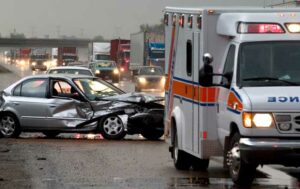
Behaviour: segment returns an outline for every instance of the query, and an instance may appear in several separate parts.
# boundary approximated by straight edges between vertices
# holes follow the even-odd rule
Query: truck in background
[[[114,39],[112,40],[111,41],[111,49],[110,53],[111,59],[112,60],[116,62],[121,74],[121,77],[126,77],[130,75],[129,68],[130,54],[131,50],[130,45],[130,40],[124,39]]]
[[[93,42],[89,44],[89,60],[90,62],[94,62],[102,60],[109,60],[111,59],[110,55],[111,47],[111,43],[109,42]]]
[[[164,70],[165,60],[165,53],[164,36],[163,34],[159,34],[147,32],[141,32],[133,34],[130,35],[130,39],[131,43],[130,44],[131,48],[130,61],[130,65],[129,67],[132,72],[133,75],[135,75],[137,71],[140,66],[159,66],[163,68]]]
[[[45,48],[32,48],[31,50],[29,63],[31,68],[33,71],[38,69],[39,70],[46,71],[49,61],[49,53],[47,53],[47,49]]]
[[[16,63],[21,66],[29,65],[30,59],[31,48],[21,48],[17,50],[17,56]]]
[[[77,48],[75,47],[58,47],[57,54],[57,65],[62,66],[64,66],[71,62],[74,62],[78,60]]]

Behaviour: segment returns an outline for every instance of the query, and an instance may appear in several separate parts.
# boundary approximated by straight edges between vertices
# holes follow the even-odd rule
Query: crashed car
[[[95,77],[79,75],[41,75],[39,76],[31,76],[24,78],[5,89],[0,95],[0,135],[7,138],[12,137],[18,137],[21,132],[42,132],[48,137],[54,137],[61,133],[101,133],[105,139],[121,139],[127,134],[142,134],[145,138],[153,140],[159,139],[163,134],[163,116],[164,108],[161,102],[163,98],[148,95],[141,93],[130,93],[126,94],[118,88],[107,82]]]

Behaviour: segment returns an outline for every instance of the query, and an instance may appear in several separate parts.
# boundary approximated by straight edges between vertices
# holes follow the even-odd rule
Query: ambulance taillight
[[[274,33],[274,34],[279,33],[285,33],[284,29],[282,28],[280,24],[274,23],[246,23],[241,22],[238,26],[238,33],[247,34],[247,33],[252,34],[250,33],[255,34]]]

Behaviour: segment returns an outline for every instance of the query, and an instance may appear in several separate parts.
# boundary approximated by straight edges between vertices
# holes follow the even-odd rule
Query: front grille
[[[300,125],[300,116],[298,116],[294,118],[294,121],[295,123]]]

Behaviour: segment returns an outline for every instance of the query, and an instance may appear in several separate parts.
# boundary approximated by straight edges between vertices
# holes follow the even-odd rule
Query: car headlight
[[[269,128],[273,126],[274,126],[274,121],[273,117],[271,113],[254,113],[244,112],[243,115],[243,123],[244,127],[249,128],[254,127],[252,126],[259,128]]]
[[[120,72],[122,72],[126,71],[125,70],[122,66],[120,70],[122,71]]]
[[[119,70],[118,69],[114,69],[113,72],[115,74],[119,74]]]
[[[165,77],[162,77],[161,81],[161,85],[164,86],[166,81]]]
[[[46,65],[49,63],[45,62],[43,64],[44,66],[48,66]]]
[[[100,74],[100,70],[96,70],[95,73],[96,74]]]
[[[35,66],[36,64],[36,62],[32,62],[32,65]]]
[[[146,82],[146,79],[142,77],[138,78],[139,82],[143,84],[147,83]]]

